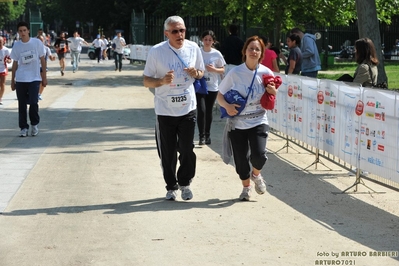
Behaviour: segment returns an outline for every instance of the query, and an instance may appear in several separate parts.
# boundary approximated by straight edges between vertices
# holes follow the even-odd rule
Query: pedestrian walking
[[[79,32],[78,31],[74,31],[73,35],[74,36],[67,39],[68,40],[71,54],[71,62],[73,69],[73,73],[75,73],[78,69],[79,64],[80,60],[80,56],[82,48],[82,44],[88,45],[88,44],[84,39],[79,36]]]
[[[221,53],[213,47],[213,46],[216,41],[216,37],[213,31],[209,30],[202,33],[201,38],[203,45],[201,51],[205,67],[204,77],[207,84],[208,94],[204,94],[196,93],[197,105],[197,122],[199,134],[199,145],[211,145],[211,140],[210,136],[211,130],[211,126],[213,118],[213,107],[217,97],[219,80],[220,80],[220,76],[224,74],[224,67],[226,63]]]
[[[155,89],[155,97],[154,101],[156,117],[156,143],[161,162],[167,192],[166,199],[171,200],[176,200],[176,190],[180,187],[182,200],[190,200],[193,196],[190,185],[196,171],[196,156],[194,152],[194,136],[196,120],[196,103],[195,90],[193,84],[194,80],[202,78],[204,71],[204,64],[200,49],[196,43],[185,39],[186,26],[183,19],[177,15],[166,18],[164,25],[164,35],[169,39],[152,47],[149,52],[144,70],[144,86]],[[181,163],[177,171],[177,159]]]
[[[233,155],[236,171],[242,181],[243,189],[239,197],[240,200],[249,200],[251,195],[251,179],[255,184],[255,189],[258,194],[263,194],[266,190],[266,185],[261,173],[263,167],[267,160],[266,151],[266,145],[268,137],[269,127],[267,115],[266,111],[261,106],[260,100],[266,89],[269,94],[276,95],[277,91],[273,82],[265,87],[263,83],[262,75],[275,76],[271,70],[260,63],[264,55],[265,47],[261,38],[257,36],[253,36],[247,39],[242,51],[244,63],[234,68],[224,77],[219,86],[219,92],[217,98],[220,106],[226,109],[227,113],[234,118],[228,118],[226,124],[223,145],[223,159],[225,163],[229,163],[231,155]],[[244,108],[239,115],[236,108],[241,107],[237,104],[232,104],[226,101],[224,96],[232,90],[236,90],[243,98],[248,97]]]
[[[119,70],[120,73],[122,69],[122,62],[123,52],[124,48],[126,45],[125,39],[121,36],[121,31],[117,32],[117,36],[113,39],[114,55],[115,59],[115,71]]]
[[[56,41],[54,45],[54,47],[56,50],[58,56],[60,67],[60,71],[62,76],[64,76],[65,68],[65,56],[66,54],[69,50],[69,45],[67,40],[66,39],[65,34],[63,31],[60,35],[60,36]]]
[[[22,41],[15,42],[11,54],[11,60],[13,58],[11,87],[12,91],[16,90],[18,102],[18,111],[20,132],[20,136],[24,137],[28,136],[29,128],[27,121],[27,104],[29,104],[29,117],[32,128],[31,133],[32,136],[36,136],[39,132],[38,125],[40,121],[39,113],[38,98],[40,83],[42,82],[44,88],[47,84],[47,80],[46,71],[40,72],[40,65],[46,70],[45,49],[42,41],[36,38],[30,38],[30,31],[29,24],[25,22],[18,22],[17,29]]]
[[[5,90],[6,76],[7,78],[8,73],[8,69],[7,64],[11,63],[10,52],[8,48],[4,46],[5,42],[3,38],[0,38],[0,105],[2,105],[2,98],[4,94]]]

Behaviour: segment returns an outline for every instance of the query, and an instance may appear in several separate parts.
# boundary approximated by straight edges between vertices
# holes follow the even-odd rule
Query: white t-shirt
[[[212,47],[210,52],[205,52],[202,48],[201,51],[204,61],[205,66],[208,65],[213,65],[214,67],[219,68],[223,67],[226,63],[221,53],[217,50],[213,48]],[[208,91],[218,91],[218,85],[219,77],[220,75],[214,72],[209,72],[205,70],[204,75],[205,78],[207,82],[207,85]]]
[[[3,47],[0,51],[0,73],[1,73],[5,72],[7,67],[6,64],[5,59],[9,57],[10,57],[10,53],[9,49],[4,46]]]
[[[81,44],[84,42],[84,39],[80,37],[71,37],[67,39],[69,42],[69,47],[71,51],[75,52],[81,52],[82,48]]]
[[[228,91],[233,89],[237,91],[245,98],[248,94],[251,83],[254,76],[255,70],[250,70],[244,63],[231,69],[221,82],[218,88],[220,93],[224,95]],[[253,96],[251,93],[248,98],[246,106],[243,110],[240,115],[254,114],[259,112],[263,109],[260,103],[260,100],[265,91],[265,88],[263,84],[262,75],[265,74],[274,76],[273,72],[268,68],[261,64],[259,66],[253,85]],[[261,124],[268,124],[267,113],[261,116],[250,117],[245,119],[238,119],[235,125],[235,128],[242,129],[249,129]]]
[[[152,47],[148,54],[144,71],[144,75],[153,78],[163,78],[167,72],[174,69],[174,78],[173,83],[156,88],[154,100],[155,112],[158,115],[174,116],[175,117],[186,115],[191,111],[196,109],[196,101],[195,90],[193,85],[194,79],[184,71],[185,67],[181,61],[171,49],[173,49],[188,66],[204,71],[204,62],[199,48],[197,44],[188,40],[184,40],[184,44],[182,48],[176,49],[170,46],[169,41],[162,42]]]
[[[100,39],[95,39],[93,42],[94,47],[97,48],[101,48],[103,44],[103,41]]]
[[[107,49],[108,41],[106,39],[102,39],[103,43],[101,47],[101,50],[103,50]]]
[[[40,58],[45,56],[46,53],[44,44],[39,39],[35,38],[30,38],[28,42],[24,43],[23,41],[15,42],[11,54],[11,59],[18,62],[18,66],[17,70],[15,74],[15,81],[20,82],[24,82],[41,81],[40,68]]]
[[[123,50],[125,45],[126,45],[125,39],[123,37],[117,38],[119,37],[115,37],[113,40],[113,44],[114,43],[116,47],[115,48],[115,52],[119,54],[123,54]]]

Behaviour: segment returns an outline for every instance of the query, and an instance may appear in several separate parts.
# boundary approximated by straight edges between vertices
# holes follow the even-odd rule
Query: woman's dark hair
[[[261,54],[259,60],[258,64],[259,63],[263,60],[265,49],[265,45],[261,37],[254,35],[256,36],[249,37],[246,41],[243,47],[242,52],[242,61],[245,62],[246,60],[246,51],[250,43],[254,41],[258,41],[260,43],[261,49]]]
[[[215,42],[216,42],[216,38],[215,33],[211,30],[207,30],[203,32],[201,36],[201,41],[205,36],[210,35]]]
[[[359,64],[365,62],[368,64],[372,63],[370,64],[376,65],[379,63],[378,59],[376,55],[376,50],[374,45],[371,39],[367,38],[362,38],[355,41],[355,45],[354,45],[356,50],[355,57],[356,62]]]
[[[208,35],[212,37],[213,41],[213,43],[212,47],[214,47],[216,46],[214,45],[218,43],[216,39],[215,33],[211,30],[207,30],[203,32],[201,36],[201,41],[205,36],[209,36]]]
[[[290,35],[286,38],[289,38],[291,41],[295,41],[297,46],[300,46],[301,40],[300,36],[297,34],[294,33]]]

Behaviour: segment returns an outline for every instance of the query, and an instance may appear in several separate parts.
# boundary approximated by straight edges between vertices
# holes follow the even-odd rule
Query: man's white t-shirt
[[[94,47],[97,48],[101,48],[103,44],[103,41],[100,39],[95,39],[93,42]]]
[[[226,63],[221,53],[217,50],[213,48],[212,47],[210,52],[205,52],[202,48],[201,51],[204,61],[205,66],[208,65],[212,65],[217,68],[220,68],[227,64]],[[212,91],[214,92],[218,91],[218,87],[219,77],[220,75],[214,72],[209,72],[205,70],[204,75],[205,78],[207,82],[207,85],[208,91]]]
[[[113,42],[115,45],[115,52],[119,54],[123,54],[123,50],[125,45],[126,45],[125,39],[123,37],[117,38],[119,37],[115,37],[113,41]]]
[[[15,74],[15,81],[20,82],[24,82],[41,81],[40,68],[40,58],[45,56],[46,52],[43,42],[36,38],[30,38],[28,42],[25,43],[21,41],[15,42],[11,54],[11,59],[18,62],[18,66],[17,70]]]
[[[0,51],[0,73],[2,73],[6,71],[7,66],[5,60],[6,58],[10,56],[10,52],[9,49],[4,46],[3,47]]]
[[[221,82],[218,88],[220,93],[224,95],[228,91],[233,89],[239,92],[244,98],[248,95],[250,86],[255,73],[255,70],[248,69],[245,63],[244,63],[231,69]],[[246,106],[240,114],[241,115],[256,114],[263,110],[263,108],[260,103],[260,100],[265,91],[262,76],[263,74],[274,76],[273,72],[268,68],[259,63],[259,67],[253,83],[253,95],[251,92],[248,97]],[[264,115],[251,117],[244,119],[236,119],[235,128],[240,129],[249,129],[261,124],[268,124],[268,121],[266,113]]]
[[[82,48],[81,44],[84,42],[84,39],[80,37],[71,37],[67,39],[69,42],[69,47],[71,51],[75,52],[81,52]]]
[[[154,99],[155,111],[156,115],[163,115],[176,117],[186,115],[191,111],[196,109],[196,101],[195,90],[193,85],[194,79],[184,71],[185,66],[173,51],[175,51],[184,62],[189,66],[204,71],[204,62],[198,45],[194,42],[188,40],[184,40],[184,44],[182,48],[176,49],[170,46],[169,41],[162,42],[152,47],[148,54],[144,71],[144,76],[155,78],[163,78],[167,72],[174,69],[174,78],[173,83],[155,88],[155,95]]]

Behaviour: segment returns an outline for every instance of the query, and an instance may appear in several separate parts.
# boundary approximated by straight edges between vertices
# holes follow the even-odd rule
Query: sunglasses
[[[167,30],[171,33],[174,34],[180,33],[178,32],[182,33],[185,33],[186,31],[186,29],[178,29],[180,30],[174,29],[176,30]]]

